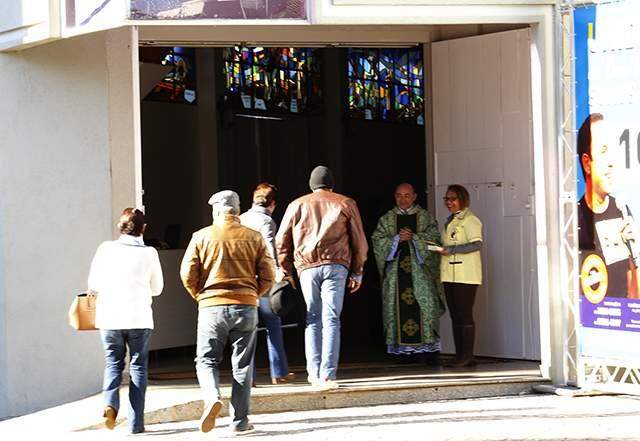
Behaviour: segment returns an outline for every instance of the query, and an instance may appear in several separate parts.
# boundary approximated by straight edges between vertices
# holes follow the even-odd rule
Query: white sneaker
[[[317,385],[317,387],[322,391],[332,390],[337,389],[339,388],[339,384],[335,380],[327,379],[328,380],[320,381]]]
[[[207,403],[205,406],[204,411],[200,419],[199,424],[199,428],[201,432],[206,433],[211,431],[215,426],[215,421],[217,416],[220,412],[223,405],[222,401],[218,400],[216,401]]]
[[[308,376],[307,379],[308,383],[315,387],[320,386],[322,382],[321,381],[320,379],[314,377]]]

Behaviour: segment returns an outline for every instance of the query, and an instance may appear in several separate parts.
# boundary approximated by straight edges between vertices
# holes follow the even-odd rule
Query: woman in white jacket
[[[119,408],[119,390],[128,346],[130,356],[130,377],[129,396],[130,408],[128,420],[130,433],[144,433],[144,406],[147,381],[147,370],[150,335],[154,326],[151,305],[153,296],[159,295],[163,288],[163,276],[157,251],[153,248],[145,246],[142,237],[146,226],[143,213],[139,210],[132,208],[125,208],[117,225],[121,235],[117,240],[103,242],[98,248],[92,263],[88,283],[89,290],[97,292],[96,319],[96,327],[100,329],[101,338],[105,354],[105,364],[103,388],[105,403],[104,415],[106,428],[113,429]]]

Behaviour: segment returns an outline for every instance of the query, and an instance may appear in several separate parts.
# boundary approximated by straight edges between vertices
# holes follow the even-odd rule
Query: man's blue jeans
[[[198,380],[204,395],[205,403],[220,400],[220,394],[219,367],[223,358],[223,351],[228,340],[232,346],[231,362],[233,378],[231,402],[231,407],[234,427],[245,428],[249,422],[248,418],[250,397],[253,374],[252,361],[255,347],[258,318],[257,308],[249,305],[225,305],[207,307],[199,310],[197,332],[197,352],[195,361]]]
[[[280,317],[272,312],[268,295],[260,298],[259,309],[259,315],[266,329],[267,335],[267,345],[270,368],[270,372],[271,378],[276,378],[285,377],[289,372],[287,356],[284,346],[282,330],[281,326],[282,324]],[[254,379],[256,375],[255,364],[254,364]]]
[[[144,428],[144,416],[145,396],[147,384],[149,342],[151,334],[151,329],[130,329],[126,330],[100,330],[105,356],[105,364],[103,388],[105,404],[119,410],[120,405],[119,396],[119,389],[122,379],[122,374],[125,364],[126,348],[129,348],[130,358],[129,411],[128,422],[130,431],[139,431]]]
[[[307,371],[311,380],[336,380],[340,346],[340,315],[342,310],[348,271],[344,266],[336,264],[329,264],[303,270],[299,275],[301,287],[307,308],[306,317],[305,342],[305,352],[307,363]]]

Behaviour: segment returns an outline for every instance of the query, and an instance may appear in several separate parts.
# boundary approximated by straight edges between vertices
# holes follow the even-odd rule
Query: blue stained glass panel
[[[269,61],[268,52],[266,49],[260,47],[258,48],[253,48],[253,53],[254,63],[261,66],[267,66]]]
[[[423,87],[423,73],[422,50],[412,50],[409,54],[409,61],[410,85],[413,87]]]
[[[388,121],[406,121],[424,125],[424,97],[423,57],[422,47],[406,49],[402,48],[374,49],[350,49],[347,58],[347,73],[349,78],[348,98],[349,114],[354,118],[376,119]]]

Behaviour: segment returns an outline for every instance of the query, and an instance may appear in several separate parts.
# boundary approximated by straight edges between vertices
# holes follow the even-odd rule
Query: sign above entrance
[[[130,19],[139,20],[175,20],[198,19],[236,19],[240,20],[255,19],[307,19],[306,2],[302,0],[130,0]]]

